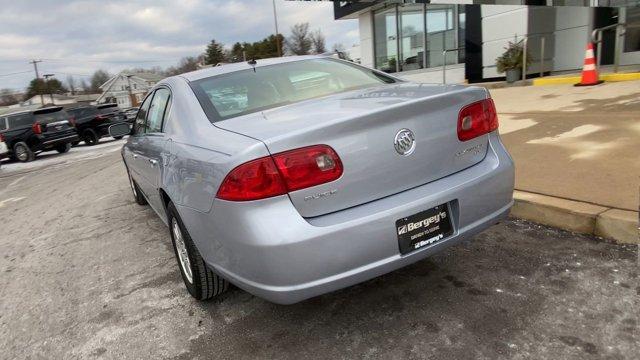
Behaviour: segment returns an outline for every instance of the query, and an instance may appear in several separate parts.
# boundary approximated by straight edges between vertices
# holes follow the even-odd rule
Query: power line
[[[26,70],[28,71],[14,72],[15,73],[0,74],[0,77],[9,76],[20,74],[29,73],[33,71],[31,70]]]
[[[81,62],[104,63],[152,63],[173,62],[181,60],[179,59],[173,59],[151,60],[113,60],[87,59],[71,58],[73,59],[55,58],[45,58],[41,60],[52,61],[64,61]]]

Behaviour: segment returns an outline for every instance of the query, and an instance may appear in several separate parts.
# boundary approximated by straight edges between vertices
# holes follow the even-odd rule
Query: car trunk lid
[[[464,169],[481,161],[487,153],[487,134],[465,142],[460,141],[457,136],[457,122],[460,109],[466,105],[486,98],[488,93],[482,88],[455,86],[422,85],[403,83],[342,93],[318,99],[306,101],[214,123],[219,127],[255,138],[264,142],[272,154],[311,145],[326,144],[334,149],[342,161],[344,168],[343,176],[332,182],[288,193],[292,202],[303,217],[312,217],[322,215],[368,202],[406,190],[441,178]],[[407,135],[407,130],[411,131],[415,144],[409,154],[396,150],[395,139]]]

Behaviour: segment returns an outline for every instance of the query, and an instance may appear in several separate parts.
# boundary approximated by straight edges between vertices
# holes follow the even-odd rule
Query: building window
[[[397,71],[397,37],[396,6],[374,12],[374,36],[375,58],[375,67],[386,72],[393,72]]]
[[[464,6],[448,5],[421,5],[410,4],[406,5],[397,5],[379,10],[374,12],[374,41],[375,67],[386,72],[407,71],[425,68],[442,66],[444,62],[443,51],[447,49],[455,49],[464,47],[464,31],[465,21]],[[464,50],[448,51],[446,58],[447,64],[464,63]]]
[[[407,5],[399,7],[399,18],[400,24],[399,28],[401,33],[400,42],[401,55],[400,58],[400,71],[416,70],[424,67],[424,18],[422,5]]]

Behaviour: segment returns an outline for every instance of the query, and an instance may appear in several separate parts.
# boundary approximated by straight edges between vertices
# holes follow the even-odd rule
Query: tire
[[[176,210],[174,205],[170,202],[167,207],[169,226],[171,236],[175,255],[182,277],[184,283],[189,293],[197,300],[208,300],[220,295],[228,289],[229,285],[228,281],[216,274],[207,266],[184,226]]]
[[[116,140],[120,140],[123,139],[124,136],[118,136],[113,138]]]
[[[69,152],[69,151],[71,148],[71,143],[64,143],[66,144],[57,145],[55,148],[56,151],[61,154]]]
[[[35,153],[30,149],[26,143],[22,142],[19,142],[14,145],[13,150],[13,155],[15,159],[21,162],[29,162],[34,160],[35,158]]]
[[[127,171],[127,172],[131,189],[136,203],[139,205],[143,206],[148,204],[147,200],[141,192],[138,186],[133,179],[130,174],[128,170]]]
[[[71,143],[72,147],[78,146],[80,142],[79,141],[75,141]]]
[[[99,141],[99,138],[95,131],[92,130],[92,129],[88,129],[83,132],[83,137],[82,135],[83,140],[87,146],[92,146],[96,145]]]

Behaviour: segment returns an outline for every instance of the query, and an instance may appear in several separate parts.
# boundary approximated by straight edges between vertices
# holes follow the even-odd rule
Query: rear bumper
[[[216,200],[211,213],[203,213],[178,205],[178,211],[206,262],[220,274],[244,290],[276,303],[289,304],[355,284],[389,272],[427,257],[473,236],[506,217],[513,202],[514,169],[512,160],[501,143],[498,134],[489,135],[490,145],[485,159],[476,165],[442,179],[382,199],[327,215],[306,219],[300,216],[287,196],[278,197],[252,202],[239,203]],[[450,203],[454,228],[454,234],[446,240],[405,255],[400,256],[395,225],[396,220],[444,203]]]

